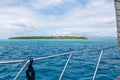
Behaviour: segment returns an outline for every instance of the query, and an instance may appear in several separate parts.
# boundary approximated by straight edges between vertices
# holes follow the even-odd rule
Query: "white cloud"
[[[85,5],[82,4],[79,4],[77,0],[45,0],[47,1],[39,0],[28,0],[27,5],[24,1],[22,4],[22,0],[19,6],[15,4],[19,4],[20,0],[1,0],[0,3],[0,29],[0,36],[4,36],[8,37],[13,36],[34,35],[73,35],[96,36],[116,36],[115,16],[114,7],[114,2],[106,0],[92,0],[88,2],[87,1]],[[58,7],[63,9],[60,11],[65,11],[64,14],[62,13],[58,15],[54,14],[49,14],[50,12],[49,11],[50,7],[55,9],[56,11],[58,8]],[[45,10],[44,9],[48,10],[48,14],[43,14],[41,10]],[[64,5],[66,5],[73,6],[68,9],[64,9]]]
[[[67,34],[68,35],[73,33],[74,34],[84,35],[89,36],[87,35],[92,36],[116,36],[116,32],[115,19],[114,4],[113,2],[108,2],[105,0],[98,0],[100,1],[96,0],[97,1],[93,0],[93,1],[91,0],[91,3],[88,4],[86,8],[79,8],[79,6],[78,6],[73,9],[67,14],[66,15],[65,19],[63,20],[63,24],[64,22],[64,21],[70,26],[67,28],[62,30],[64,30],[64,31],[58,34],[66,35],[64,34]],[[72,29],[70,28],[69,27],[72,27]],[[99,3],[98,4],[98,5],[95,4]]]

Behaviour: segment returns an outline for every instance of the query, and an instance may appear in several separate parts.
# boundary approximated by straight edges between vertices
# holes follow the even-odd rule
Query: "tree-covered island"
[[[86,40],[87,38],[88,37],[75,36],[25,36],[21,37],[13,37],[9,38],[10,40],[15,39],[69,39],[67,40],[75,39]]]

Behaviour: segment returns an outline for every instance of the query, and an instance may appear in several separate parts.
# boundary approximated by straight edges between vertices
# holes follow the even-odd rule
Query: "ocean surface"
[[[21,60],[21,59],[25,60],[30,58],[34,58],[52,55],[66,53],[64,52],[78,51],[89,50],[107,47],[110,46],[117,45],[117,40],[0,40],[0,61],[17,60]],[[76,54],[73,54],[69,63],[67,67],[63,76],[62,80],[91,80],[95,69],[100,52],[101,51],[96,51],[92,52],[88,52]],[[118,48],[119,47],[113,47],[115,48],[106,49],[103,54],[102,59],[99,66],[97,74],[95,80],[116,80],[117,76],[119,76],[120,74],[120,54]],[[52,58],[36,61],[34,61],[33,66],[35,70],[36,75],[35,76],[36,80],[58,80],[64,66],[69,55],[66,55],[64,56]],[[13,80],[14,78],[21,68],[25,63],[16,63],[14,64],[0,64],[0,80]],[[25,69],[19,77],[18,80],[27,80],[25,74],[27,67]]]

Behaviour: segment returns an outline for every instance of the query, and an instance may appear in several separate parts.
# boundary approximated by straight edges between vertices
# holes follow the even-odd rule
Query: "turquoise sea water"
[[[25,60],[31,58],[40,57],[57,54],[61,54],[65,52],[76,51],[88,50],[100,48],[115,45],[117,45],[117,41],[115,40],[0,40],[0,61],[12,60],[25,59]],[[93,52],[89,52],[77,54],[73,54],[73,55],[63,76],[62,80],[91,80],[95,69],[100,51],[97,51]],[[113,48],[109,49],[108,49],[104,51],[97,74],[95,80],[115,80],[118,75],[119,77],[120,73],[120,57],[118,49],[118,47]],[[34,61],[33,65],[36,73],[36,80],[58,80],[59,77],[63,68],[68,57],[68,54],[67,56],[63,56],[54,58],[46,59],[44,60]],[[25,63],[19,63],[15,64],[0,64],[0,80],[13,80],[17,73],[21,68],[24,64]],[[18,80],[26,80],[25,73],[25,72],[27,68],[25,68],[25,69],[19,77]]]

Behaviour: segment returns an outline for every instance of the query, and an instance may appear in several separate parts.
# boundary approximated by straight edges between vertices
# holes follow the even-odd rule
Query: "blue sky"
[[[9,37],[20,36],[61,36],[70,35],[91,37],[96,36],[101,37],[116,37],[116,27],[114,5],[114,0],[0,0],[0,39],[5,39]]]

